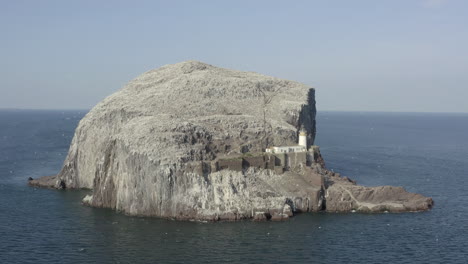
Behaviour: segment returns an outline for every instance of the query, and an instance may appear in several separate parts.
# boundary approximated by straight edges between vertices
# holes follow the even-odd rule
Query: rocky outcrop
[[[77,128],[62,170],[57,176],[29,181],[32,185],[93,189],[92,195],[85,197],[84,202],[92,206],[111,208],[128,214],[183,219],[215,220],[264,219],[283,220],[298,212],[329,211],[404,211],[427,210],[432,206],[432,199],[408,193],[402,189],[390,187],[370,188],[358,186],[326,170],[318,148],[314,146],[312,150],[314,160],[312,164],[298,163],[286,171],[259,166],[267,158],[248,158],[250,153],[262,153],[267,146],[296,145],[299,130],[303,128],[307,131],[309,148],[313,143],[315,136],[315,90],[299,83],[266,76],[250,72],[243,72],[219,68],[199,62],[190,61],[163,67],[147,72],[133,80],[122,89],[102,101],[81,120]],[[228,164],[224,167],[237,169],[213,169],[212,164]],[[243,156],[239,164],[229,161]]]
[[[335,174],[328,172],[329,176],[327,178],[328,182],[324,198],[326,202],[325,210],[328,212],[362,212],[366,213],[385,212],[412,212],[423,211],[431,209],[433,205],[433,199],[417,194],[408,192],[402,187],[385,186],[373,187],[358,186],[355,182],[345,177],[342,178]]]
[[[34,179],[30,177],[28,180],[29,185],[37,187],[52,188],[61,189],[65,188],[64,182],[57,176],[59,175],[51,175],[49,176],[44,176],[40,178],[36,179]]]

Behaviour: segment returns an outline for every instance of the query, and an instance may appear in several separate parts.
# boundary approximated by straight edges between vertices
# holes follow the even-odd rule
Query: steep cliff
[[[231,220],[249,218],[261,219],[268,218],[278,219],[286,218],[296,212],[327,210],[332,211],[348,211],[352,210],[371,211],[409,211],[429,209],[432,205],[432,199],[421,196],[402,195],[407,203],[402,207],[403,201],[389,197],[378,200],[389,206],[372,206],[365,202],[369,195],[355,195],[358,186],[333,175],[325,169],[318,152],[312,165],[300,164],[283,173],[268,169],[256,168],[244,168],[240,171],[226,170],[212,170],[211,166],[218,160],[263,152],[267,146],[296,145],[299,128],[307,131],[309,146],[313,144],[315,136],[315,100],[314,89],[299,83],[250,72],[243,72],[219,68],[195,61],[189,61],[155,69],[145,73],[130,82],[122,89],[103,100],[82,119],[77,128],[62,170],[57,176],[29,182],[38,185],[52,185],[62,188],[90,188],[94,193],[83,200],[91,206],[112,208],[133,215],[142,215],[184,219]],[[380,192],[389,193],[384,187]]]

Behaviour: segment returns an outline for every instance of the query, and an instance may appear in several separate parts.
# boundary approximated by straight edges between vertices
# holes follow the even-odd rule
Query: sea
[[[317,118],[317,135],[315,144],[319,145],[328,168],[356,180],[360,184],[368,186],[391,185],[404,187],[409,191],[432,197],[436,204],[430,212],[367,214],[361,213],[310,213],[298,215],[285,222],[191,222],[127,216],[111,210],[86,207],[80,201],[89,191],[83,190],[52,190],[27,186],[27,178],[55,174],[60,170],[76,127],[87,111],[0,110],[0,263],[468,263],[468,114],[428,113],[319,112]]]

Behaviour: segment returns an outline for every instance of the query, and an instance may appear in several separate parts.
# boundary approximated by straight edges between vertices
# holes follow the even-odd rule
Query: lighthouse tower
[[[299,133],[298,145],[301,146],[305,146],[303,147],[307,148],[307,133],[304,128],[301,128],[300,132]]]

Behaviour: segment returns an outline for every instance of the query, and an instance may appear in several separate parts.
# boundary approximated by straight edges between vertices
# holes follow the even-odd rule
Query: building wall
[[[265,169],[266,167],[266,163],[267,163],[264,156],[259,156],[255,157],[246,157],[242,159],[243,166],[244,170],[246,168],[253,167]]]
[[[298,166],[300,166],[300,164],[306,165],[307,161],[307,152],[294,152],[292,153],[287,153],[286,156],[286,166],[289,170],[289,168],[294,168]]]
[[[274,169],[276,164],[280,162],[274,155],[260,155],[262,156],[248,157],[241,157],[233,159],[220,159],[211,165],[212,172],[227,169],[237,171],[241,171],[251,167],[263,169]]]
[[[217,161],[217,170],[222,170],[227,169],[235,171],[242,171],[243,169],[242,163],[243,163],[242,159],[240,158],[238,159],[221,159]]]
[[[283,153],[300,152],[304,152],[306,151],[306,147],[297,145],[299,146],[287,146],[277,147],[273,147],[273,152],[276,153]]]
[[[287,153],[278,153],[249,157],[242,157],[231,159],[220,159],[211,165],[211,171],[215,172],[216,171],[227,169],[235,171],[242,171],[245,169],[253,167],[253,168],[268,169],[274,170],[278,173],[282,173],[286,170],[292,169],[299,166],[304,165],[309,165],[313,162],[314,154],[313,152],[291,152]],[[203,169],[204,172],[207,169]]]
[[[286,154],[284,153],[275,153],[274,155],[276,158],[275,166],[280,166],[285,167],[286,165]]]
[[[305,136],[301,135],[300,134],[299,139],[298,145],[303,146],[306,148],[307,148],[307,137],[304,135]]]

